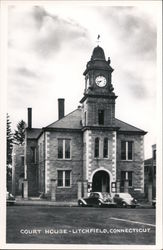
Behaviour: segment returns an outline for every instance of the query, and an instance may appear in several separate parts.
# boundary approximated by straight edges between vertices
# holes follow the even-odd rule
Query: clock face
[[[103,76],[97,76],[95,80],[95,81],[97,85],[98,86],[100,87],[104,87],[106,85],[106,81],[107,82],[105,77]]]

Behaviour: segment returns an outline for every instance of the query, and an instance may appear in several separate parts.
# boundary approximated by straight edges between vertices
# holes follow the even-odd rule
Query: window
[[[130,141],[127,142],[128,148],[128,160],[132,160],[132,142]]]
[[[128,181],[128,186],[131,187],[132,185],[132,171],[121,171],[121,187],[124,187],[124,184],[127,179]]]
[[[100,125],[104,125],[104,110],[98,110],[98,124]]]
[[[31,161],[32,163],[36,163],[36,147],[31,147]]]
[[[120,183],[121,187],[124,187],[124,183],[126,178],[126,173],[125,175],[126,172],[125,171],[121,171],[121,185]]]
[[[121,141],[121,160],[132,160],[133,150],[133,142],[131,141]]]
[[[95,141],[95,146],[94,153],[94,157],[97,158],[99,157],[99,138],[96,138]]]
[[[58,158],[61,159],[63,158],[63,140],[62,139],[58,139]]]
[[[63,170],[65,171],[61,170],[58,170],[58,174],[57,183],[58,187],[70,187],[71,185],[71,171],[69,170]]]
[[[130,170],[128,173],[128,183],[131,188],[132,185],[132,172]]]
[[[66,187],[70,187],[70,171],[65,171],[65,185]]]
[[[65,158],[68,159],[70,158],[70,140],[66,140],[64,141],[65,143]]]
[[[63,184],[63,171],[58,171],[58,186],[61,186],[62,188]]]
[[[104,158],[108,158],[108,138],[104,138],[103,151],[103,156]]]
[[[70,139],[58,139],[58,158],[61,159],[70,159]]]

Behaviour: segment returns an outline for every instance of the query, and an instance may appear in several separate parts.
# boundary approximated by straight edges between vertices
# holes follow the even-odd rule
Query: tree
[[[10,118],[7,112],[7,165],[10,164],[12,164],[12,153],[13,143],[12,145],[13,141],[13,135],[11,129],[11,125]]]
[[[15,130],[14,137],[14,143],[19,145],[23,145],[25,138],[25,133],[26,123],[22,120],[19,122],[18,122],[17,126],[17,130]]]
[[[12,170],[11,166],[12,162],[12,156],[13,140],[13,135],[11,129],[11,125],[10,118],[7,112],[7,139],[6,137],[7,141],[7,163],[6,161],[7,165],[7,170],[6,168],[7,174],[6,172],[7,176],[7,188],[9,188],[9,183],[11,180],[12,174]]]

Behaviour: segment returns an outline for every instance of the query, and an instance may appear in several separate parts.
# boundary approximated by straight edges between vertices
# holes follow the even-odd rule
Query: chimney
[[[28,128],[30,128],[31,130],[32,126],[32,108],[28,108]]]
[[[64,117],[64,103],[65,99],[61,98],[59,98],[58,101],[58,118],[59,120]]]

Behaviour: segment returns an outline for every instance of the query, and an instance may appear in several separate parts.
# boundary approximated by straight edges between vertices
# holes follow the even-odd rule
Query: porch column
[[[80,181],[78,181],[78,190],[77,197],[79,200],[82,196],[82,182]]]
[[[28,199],[28,181],[25,179],[24,178],[23,185],[24,183],[23,188],[24,186],[23,193],[23,197],[24,199]]]
[[[116,192],[119,193],[120,191],[120,181],[117,181],[117,182],[116,186],[117,184],[116,188]]]
[[[83,181],[83,193],[84,197],[87,197],[88,195],[88,181]]]
[[[127,193],[128,193],[128,180],[125,180],[124,183],[124,192]]]
[[[51,199],[52,201],[56,201],[56,191],[57,183],[56,179],[51,179]]]

